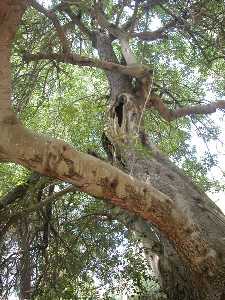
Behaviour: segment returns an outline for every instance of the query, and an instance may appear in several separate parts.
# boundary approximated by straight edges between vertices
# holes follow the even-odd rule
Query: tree
[[[49,10],[35,1],[18,0],[14,1],[6,0],[0,2],[0,49],[1,57],[0,88],[1,102],[0,121],[1,125],[0,158],[1,162],[14,162],[40,174],[71,183],[80,191],[101,199],[124,210],[133,221],[133,229],[139,233],[148,258],[168,299],[224,299],[225,293],[224,216],[219,209],[198,186],[177,167],[153,144],[157,137],[157,132],[152,132],[152,136],[147,135],[143,115],[145,111],[151,110],[158,113],[156,117],[169,123],[184,117],[210,114],[225,107],[225,100],[219,100],[204,104],[202,97],[205,91],[197,91],[193,100],[187,98],[193,94],[189,91],[186,96],[183,91],[185,84],[179,86],[179,63],[186,63],[187,75],[191,69],[207,75],[208,65],[214,70],[214,62],[218,62],[217,70],[224,70],[223,25],[224,5],[222,1],[213,2],[209,1],[124,1],[56,1]],[[108,155],[107,161],[79,151],[63,141],[35,133],[25,127],[14,112],[11,103],[11,75],[10,58],[12,46],[18,28],[24,28],[28,33],[18,32],[18,37],[22,43],[21,49],[17,50],[17,54],[27,63],[37,64],[43,60],[52,62],[57,68],[59,63],[98,68],[104,70],[110,89],[105,131],[102,137],[103,146]],[[174,65],[173,70],[176,74],[172,79],[163,73],[163,67],[157,75],[156,63]],[[162,26],[154,31],[150,31],[149,22],[155,16],[161,19]],[[29,27],[25,21],[21,23],[22,15],[31,11],[34,25]],[[179,50],[180,61],[171,59],[173,47]],[[23,43],[23,34],[27,34],[30,40],[30,45]],[[152,130],[157,129],[153,118],[149,123]],[[27,238],[21,239],[21,248],[26,247]],[[188,118],[180,120],[179,127],[184,122],[190,124]],[[7,197],[2,203],[8,204],[11,198]],[[187,56],[192,56],[193,60],[187,60]],[[86,48],[89,56],[83,54]],[[25,219],[21,228],[27,224]],[[195,69],[196,62],[199,68]]]

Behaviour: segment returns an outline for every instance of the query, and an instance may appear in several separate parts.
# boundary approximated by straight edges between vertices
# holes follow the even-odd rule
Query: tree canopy
[[[173,174],[162,174],[154,167],[154,177],[147,162],[140,166],[140,161],[155,161],[160,154],[159,161],[183,178],[194,189],[198,190],[195,205],[201,207],[200,195],[208,191],[214,192],[224,190],[224,171],[220,156],[210,149],[213,143],[224,144],[219,139],[221,131],[219,125],[224,119],[225,98],[225,8],[224,1],[203,0],[191,1],[136,0],[68,1],[4,0],[0,5],[0,48],[2,63],[0,70],[1,126],[0,141],[0,220],[1,237],[0,246],[0,292],[2,299],[7,299],[11,293],[18,294],[21,299],[97,299],[101,296],[105,299],[114,299],[115,293],[121,293],[126,289],[127,293],[160,293],[146,250],[143,230],[138,231],[136,225],[144,220],[149,236],[154,231],[159,240],[166,245],[164,235],[177,252],[179,259],[190,265],[190,273],[201,274],[206,270],[217,273],[213,289],[218,286],[218,292],[213,299],[222,299],[222,284],[217,283],[225,273],[224,250],[211,249],[210,233],[195,229],[203,223],[196,225],[198,212],[193,218],[186,205],[174,203],[173,191],[178,197],[188,189],[182,185],[180,195],[164,179],[164,186],[157,185],[158,177],[166,176],[173,182]],[[216,238],[221,239],[224,233],[224,217],[215,204],[206,201],[205,211],[210,209],[217,219],[220,236],[215,234]],[[198,135],[205,147],[200,152],[193,138],[194,133]],[[210,171],[214,168],[218,169],[219,178],[210,178]],[[211,254],[218,250],[218,261],[211,263]],[[189,232],[196,231],[197,239],[193,238]],[[163,285],[163,292],[169,297]],[[193,250],[188,253],[189,245]]]

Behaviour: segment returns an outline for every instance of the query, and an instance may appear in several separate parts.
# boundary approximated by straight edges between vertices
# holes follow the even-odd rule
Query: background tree
[[[111,249],[127,239],[127,228],[135,232],[135,236],[142,242],[147,259],[168,299],[223,299],[225,295],[224,215],[203,191],[223,187],[220,182],[209,182],[206,172],[217,163],[216,158],[207,151],[201,162],[194,148],[190,147],[190,138],[194,127],[207,144],[208,140],[217,138],[218,130],[207,115],[225,107],[225,101],[221,100],[224,90],[224,48],[223,42],[224,2],[217,1],[53,1],[48,8],[35,1],[5,0],[0,3],[1,33],[0,40],[1,64],[0,68],[1,122],[0,157],[2,162],[14,162],[36,172],[55,179],[43,178],[35,173],[28,177],[27,172],[14,165],[1,165],[5,178],[2,182],[1,216],[2,254],[2,285],[5,298],[11,287],[19,287],[21,300],[33,297],[54,297],[60,293],[65,298],[85,298],[92,289],[90,297],[98,297],[92,275],[98,268],[98,261],[111,260],[109,265],[117,267],[101,274],[119,274],[119,254],[115,257],[95,246],[97,242]],[[71,257],[83,257],[64,268],[69,259],[65,257],[66,249],[71,251]],[[207,90],[212,90],[217,100],[207,102]],[[134,271],[142,260],[140,255],[133,266]],[[156,21],[161,25],[155,30],[150,30]],[[79,274],[76,281],[70,281],[72,274]],[[11,82],[10,53],[13,77]],[[86,198],[83,192],[97,199]],[[54,201],[65,196],[64,202]],[[185,175],[174,163],[183,168]],[[136,257],[134,251],[129,261]],[[47,294],[40,295],[43,288]],[[52,139],[40,133],[47,133]],[[105,207],[99,199],[105,200]],[[82,288],[74,294],[78,286]],[[77,150],[68,145],[74,144]],[[37,132],[26,129],[24,125]],[[8,189],[16,184],[13,190]]]

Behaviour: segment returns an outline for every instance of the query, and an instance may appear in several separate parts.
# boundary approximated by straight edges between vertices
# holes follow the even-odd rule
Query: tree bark
[[[109,122],[111,126],[109,136],[116,150],[116,157],[122,164],[125,171],[144,182],[149,182],[157,189],[173,199],[177,206],[187,218],[183,226],[187,226],[187,230],[184,234],[184,239],[179,246],[186,252],[188,256],[193,254],[193,262],[197,263],[196,268],[188,264],[176,248],[178,245],[174,238],[170,239],[164,235],[164,231],[152,229],[160,240],[161,248],[160,252],[156,251],[152,245],[153,242],[150,234],[149,236],[150,226],[147,231],[145,227],[154,221],[152,220],[146,224],[146,221],[141,220],[141,231],[145,237],[141,240],[150,250],[150,254],[149,258],[164,291],[167,295],[169,299],[222,299],[225,297],[224,290],[225,283],[224,279],[225,273],[225,221],[224,216],[215,204],[189,180],[186,176],[152,145],[148,142],[146,136],[137,141],[137,143],[142,143],[145,149],[145,153],[149,151],[148,155],[144,157],[142,152],[134,149],[138,147],[135,141],[138,138],[131,134],[138,128],[138,118],[132,118],[128,117],[137,114],[136,105],[126,105],[126,109],[123,109],[123,120],[120,128],[115,110],[111,115]],[[199,240],[199,253],[192,246],[194,241]],[[217,271],[211,271],[216,260],[218,260],[218,266]],[[189,235],[192,235],[191,239],[187,242]],[[135,99],[134,96],[129,99]]]
[[[150,259],[168,299],[212,300],[223,300],[225,296],[225,247],[224,216],[212,201],[193,184],[190,180],[150,143],[144,131],[142,119],[144,107],[144,102],[133,89],[132,78],[126,75],[107,71],[106,75],[111,89],[111,100],[109,104],[108,125],[106,132],[107,137],[113,151],[114,163],[118,168],[95,158],[77,151],[67,144],[63,142],[37,135],[24,128],[10,108],[11,93],[10,70],[10,48],[16,29],[26,5],[26,1],[20,0],[13,1],[5,0],[0,2],[0,52],[1,56],[0,75],[0,97],[1,101],[0,120],[0,160],[15,162],[39,173],[73,183],[80,190],[98,198],[102,198],[134,214],[134,220],[141,218],[143,223],[137,225],[146,236],[143,241],[151,250]],[[117,63],[117,58],[112,49],[110,36],[102,33],[97,33],[97,47],[100,58]],[[161,247],[155,248],[150,245],[155,244],[152,232],[156,235]],[[144,153],[138,149],[143,148]]]
[[[183,225],[186,229],[183,242],[176,242],[174,236],[170,238],[155,224],[153,219],[149,221],[133,217],[134,230],[138,233],[146,250],[146,255],[164,292],[170,300],[203,299],[218,299],[222,300],[225,295],[225,239],[225,218],[219,208],[201,191],[164,155],[150,142],[143,129],[142,118],[144,106],[132,90],[130,78],[124,78],[122,82],[116,73],[108,77],[112,95],[108,118],[108,124],[106,133],[113,146],[114,155],[114,163],[128,173],[139,179],[143,182],[150,183],[158,190],[170,197],[175,202],[181,213],[187,217]],[[105,36],[98,45],[100,58],[105,59],[109,52],[104,52],[105,43],[110,43]],[[188,256],[193,255],[193,264],[189,264],[177,248],[178,244]],[[199,241],[198,251],[192,247],[194,242]],[[213,271],[216,262],[219,266]],[[120,86],[114,83],[120,82]]]

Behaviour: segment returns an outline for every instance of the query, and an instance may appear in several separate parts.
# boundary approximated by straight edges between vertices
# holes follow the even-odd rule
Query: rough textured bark
[[[223,299],[225,296],[224,291],[225,261],[224,257],[225,251],[225,243],[223,237],[225,233],[225,221],[224,216],[214,203],[202,192],[171,162],[149,141],[142,128],[142,116],[143,104],[131,90],[127,93],[124,93],[125,88],[116,86],[111,82],[112,94],[117,94],[116,100],[113,99],[110,107],[107,134],[114,147],[114,156],[124,170],[138,178],[144,182],[148,182],[172,199],[182,215],[187,217],[182,226],[186,228],[182,241],[177,242],[175,236],[169,238],[165,233],[165,229],[168,225],[164,217],[160,220],[164,223],[164,230],[161,230],[157,223],[158,230],[151,226],[142,220],[134,221],[134,230],[142,234],[142,242],[148,250],[148,257],[162,287],[169,299]],[[193,259],[191,263],[187,263],[180,251],[186,253],[189,258],[193,255]],[[141,151],[135,150],[140,143],[145,149],[145,157]],[[198,243],[197,248],[193,249],[193,241]],[[104,58],[100,47],[100,55]],[[160,219],[160,212],[156,213]],[[151,225],[155,220],[151,219]],[[218,267],[214,268],[218,262]]]
[[[123,102],[123,115],[120,127],[118,113],[115,108],[119,106],[114,105],[114,111],[111,115],[110,124],[110,138],[122,161],[124,168],[131,174],[145,182],[150,182],[159,190],[170,197],[174,201],[181,211],[187,218],[183,225],[187,230],[184,236],[184,240],[179,242],[175,241],[174,236],[169,241],[165,238],[164,231],[160,238],[163,245],[163,253],[159,255],[158,266],[158,272],[160,279],[162,285],[167,292],[169,299],[221,299],[224,287],[224,251],[225,247],[224,240],[220,238],[225,235],[224,226],[224,217],[216,205],[209,200],[207,196],[203,193],[192,183],[166,158],[153,146],[148,141],[145,135],[144,146],[149,151],[149,155],[145,158],[139,151],[135,150],[135,140],[140,143],[137,137],[140,119],[141,111],[138,118],[138,110],[135,104],[135,97],[127,96],[126,101]],[[180,246],[189,257],[193,255],[193,260],[191,265],[185,263],[185,259],[179,251]],[[194,240],[199,242],[198,250],[192,247]],[[215,263],[217,259],[220,266],[217,270],[213,271]]]
[[[113,166],[95,158],[77,151],[63,142],[37,135],[24,128],[20,121],[18,121],[10,107],[11,88],[10,77],[10,47],[19,21],[26,5],[26,1],[15,1],[3,0],[0,5],[0,29],[1,33],[0,44],[1,63],[0,70],[0,97],[1,101],[0,120],[0,160],[15,162],[40,173],[73,183],[80,190],[96,197],[104,199],[134,214],[134,220],[141,218],[135,229],[144,233],[143,242],[151,252],[149,256],[162,286],[170,299],[195,299],[205,300],[209,299],[222,300],[225,296],[225,262],[224,217],[220,211],[207,196],[203,193],[177,168],[151,144],[143,130],[142,117],[145,106],[145,100],[133,89],[132,80],[126,73],[113,72],[108,68],[106,72],[111,90],[111,103],[109,103],[108,126],[106,133],[108,139],[113,149],[114,164],[124,170],[124,172]],[[101,59],[116,63],[118,62],[111,46],[112,40],[110,36],[99,32],[96,39],[96,46]],[[145,155],[137,149],[139,144],[145,149]],[[155,235],[159,241],[160,247],[153,247],[156,243]],[[139,81],[144,82],[145,76]]]
[[[162,286],[170,299],[221,299],[224,288],[224,252],[225,246],[223,237],[225,233],[224,224],[224,217],[221,212],[211,200],[195,186],[167,159],[145,140],[145,147],[150,150],[148,157],[143,157],[143,155],[134,150],[134,145],[128,142],[132,140],[131,133],[121,134],[121,128],[128,128],[125,124],[131,115],[132,115],[132,107],[135,109],[135,106],[129,105],[131,111],[128,110],[124,115],[124,123],[122,123],[120,128],[116,128],[110,136],[113,142],[120,153],[120,160],[122,160],[123,166],[128,172],[133,174],[142,181],[149,182],[155,187],[174,200],[177,206],[187,218],[183,225],[187,230],[184,235],[184,239],[179,246],[189,255],[193,255],[192,267],[186,263],[184,258],[177,248],[178,245],[174,238],[168,240],[162,231],[157,233],[163,249],[160,253],[155,252],[154,248],[150,247],[151,251],[152,261],[156,261],[156,268]],[[148,236],[148,232],[145,228],[145,224],[142,224],[143,230],[143,234],[147,236],[144,240],[145,244],[152,244],[152,239]],[[123,136],[123,147],[118,142],[118,137],[114,132],[120,132],[120,137]],[[212,269],[217,258],[220,266],[215,273]],[[192,247],[194,241],[200,240],[198,250]],[[129,128],[133,129],[138,127],[138,123],[132,125],[132,119]],[[114,116],[116,120],[110,124],[118,124],[118,119],[115,112]],[[124,142],[127,142],[127,148],[124,146]],[[190,241],[188,236],[192,236]],[[136,109],[133,113],[136,114]]]

